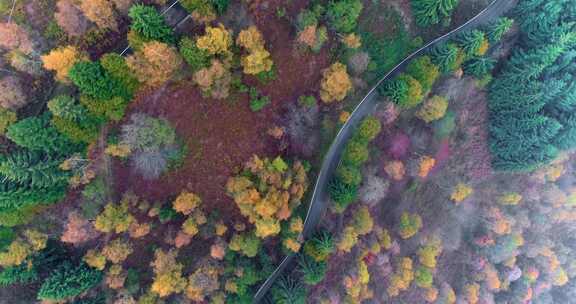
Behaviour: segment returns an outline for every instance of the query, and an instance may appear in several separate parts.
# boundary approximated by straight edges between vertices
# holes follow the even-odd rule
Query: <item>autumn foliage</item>
[[[243,166],[247,174],[231,177],[228,181],[226,187],[227,193],[233,198],[240,211],[250,222],[256,226],[256,236],[263,238],[280,233],[280,221],[287,220],[291,215],[293,210],[299,205],[308,185],[307,172],[300,161],[295,161],[290,167],[280,156],[273,160],[267,158],[261,159],[255,155]]]
[[[56,79],[62,82],[68,82],[68,71],[73,67],[76,62],[88,59],[85,55],[74,46],[67,46],[54,49],[49,53],[41,57],[45,69],[57,72],[56,73]]]
[[[240,32],[237,38],[236,43],[247,50],[249,53],[241,58],[241,63],[244,68],[244,73],[254,75],[263,72],[271,71],[273,63],[269,52],[265,49],[264,42],[262,35],[255,26],[252,26],[247,29]]]
[[[137,52],[133,55],[127,58],[126,62],[129,67],[135,74],[139,81],[153,87],[161,85],[165,82],[173,78],[183,65],[183,61],[178,52],[175,48],[167,44],[155,41],[144,43],[144,44],[141,50]]]
[[[323,78],[321,84],[320,96],[323,102],[327,103],[331,103],[335,101],[342,101],[347,95],[352,88],[352,83],[350,78],[347,72],[346,66],[338,62],[336,62],[328,68],[323,71]]]

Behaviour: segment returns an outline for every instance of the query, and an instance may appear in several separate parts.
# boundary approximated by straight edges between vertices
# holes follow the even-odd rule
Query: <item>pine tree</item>
[[[476,76],[474,77],[480,78],[485,75],[491,72],[496,62],[497,61],[492,58],[484,56],[482,57],[474,57],[464,63],[464,72],[469,75]]]
[[[96,286],[102,279],[102,272],[95,269],[91,268],[84,264],[74,266],[69,263],[65,263],[53,271],[51,275],[44,281],[38,293],[38,299],[49,301],[61,301],[78,295]]]
[[[459,67],[462,62],[464,57],[463,52],[459,49],[457,45],[453,43],[444,43],[433,47],[430,52],[430,56],[432,60],[432,62],[438,66],[441,72],[445,73],[450,72],[455,70]]]
[[[501,40],[504,35],[509,31],[515,21],[507,17],[501,17],[496,21],[488,26],[486,30],[486,36],[490,43],[495,43]]]
[[[63,135],[58,132],[50,123],[49,116],[45,114],[38,117],[31,117],[23,119],[9,126],[6,133],[6,136],[20,147],[27,148],[31,150],[42,151],[63,155],[67,155],[79,150],[79,146],[74,144]]]
[[[457,5],[459,0],[411,0],[412,8],[413,13],[416,19],[417,25],[424,27],[429,25],[436,24],[443,20],[444,18],[448,18]]]
[[[148,6],[137,4],[130,8],[129,14],[128,14],[132,22],[131,29],[144,39],[144,42],[154,40],[166,43],[170,43],[174,42],[174,38],[172,30],[169,26],[167,26],[162,16],[151,6]]]
[[[10,155],[0,156],[0,174],[3,175],[5,180],[9,180],[13,182],[28,185],[35,188],[48,188],[66,183],[68,176],[67,172],[60,170],[59,167],[63,160],[62,158],[55,158],[43,153],[26,150],[13,151]]]
[[[481,48],[483,42],[485,38],[485,34],[479,30],[473,30],[471,31],[465,32],[455,39],[456,43],[461,47],[467,57],[471,57],[477,54]]]

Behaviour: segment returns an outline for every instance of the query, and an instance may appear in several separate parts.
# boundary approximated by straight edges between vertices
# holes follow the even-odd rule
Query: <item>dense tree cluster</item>
[[[573,6],[573,2],[552,1],[545,4],[538,1],[522,1],[516,9],[521,34],[511,58],[495,78],[490,87],[489,101],[490,119],[490,147],[493,157],[493,166],[500,170],[530,170],[555,158],[560,150],[571,149],[576,143],[576,130],[573,117],[574,87],[570,65],[573,61],[573,49],[576,44],[576,38],[571,29],[571,23],[576,17],[568,8]]]
[[[423,27],[435,24],[449,20],[453,10],[455,9],[458,4],[459,0],[411,0],[412,10],[414,16],[418,25]]]
[[[261,238],[276,235],[280,232],[280,223],[290,218],[295,208],[299,206],[308,186],[307,171],[301,161],[295,161],[291,164],[287,164],[282,158],[278,157],[272,160],[267,158],[261,159],[257,156],[253,156],[244,166],[244,173],[229,179],[226,185],[227,192],[233,198],[241,213],[252,223],[256,226],[256,235]]]
[[[368,159],[368,144],[377,137],[381,130],[381,122],[375,117],[368,117],[361,122],[356,131],[353,137],[347,145],[342,156],[342,160],[337,169],[336,178],[331,181],[329,187],[329,192],[332,199],[335,203],[334,209],[338,212],[342,212],[352,203],[357,199],[359,186],[362,181],[362,175],[360,171],[361,167]]]

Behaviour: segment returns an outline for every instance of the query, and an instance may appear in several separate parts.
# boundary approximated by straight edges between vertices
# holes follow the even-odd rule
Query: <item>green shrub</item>
[[[251,111],[256,112],[262,110],[265,106],[269,104],[271,100],[269,96],[265,96],[260,93],[256,88],[252,87],[249,89],[250,101],[250,107]]]
[[[82,264],[73,267],[70,263],[64,263],[52,272],[50,276],[45,280],[41,286],[37,296],[39,300],[54,301],[61,301],[78,295],[92,288],[101,282],[102,278],[102,272]]]
[[[159,216],[159,221],[163,224],[164,224],[171,221],[178,216],[178,213],[170,206],[165,206],[160,209]]]
[[[317,104],[317,100],[314,96],[308,95],[303,95],[298,98],[298,103],[300,106],[307,107],[312,107],[316,105]]]
[[[197,71],[210,65],[210,56],[205,50],[199,49],[196,45],[195,41],[187,37],[180,39],[179,48],[180,53],[189,66],[191,67],[192,71]]]
[[[330,25],[335,31],[343,33],[348,33],[354,31],[357,25],[357,21],[360,14],[362,10],[363,6],[362,2],[358,0],[331,0],[327,8],[326,14]]]
[[[166,43],[174,43],[174,38],[172,30],[165,22],[162,16],[158,13],[154,7],[137,4],[131,7],[128,15],[131,19],[132,23],[130,28],[134,31],[146,41],[155,40]]]

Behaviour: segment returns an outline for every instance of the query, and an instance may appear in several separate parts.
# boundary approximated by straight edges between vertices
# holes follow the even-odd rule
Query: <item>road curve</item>
[[[342,127],[336,136],[324,158],[322,165],[315,184],[310,204],[304,223],[303,231],[301,236],[306,239],[312,235],[329,204],[328,184],[336,169],[340,161],[342,153],[356,126],[369,114],[373,112],[378,103],[378,98],[376,90],[379,85],[386,80],[400,72],[410,60],[422,54],[429,48],[434,45],[448,40],[453,36],[461,32],[472,29],[478,26],[489,22],[500,16],[514,6],[517,0],[494,0],[484,9],[478,14],[463,24],[451,31],[431,41],[419,49],[409,55],[379,80],[355,108],[347,122]],[[292,254],[285,257],[281,263],[260,287],[255,295],[254,302],[257,303],[262,300],[276,279],[280,276],[297,254]]]

